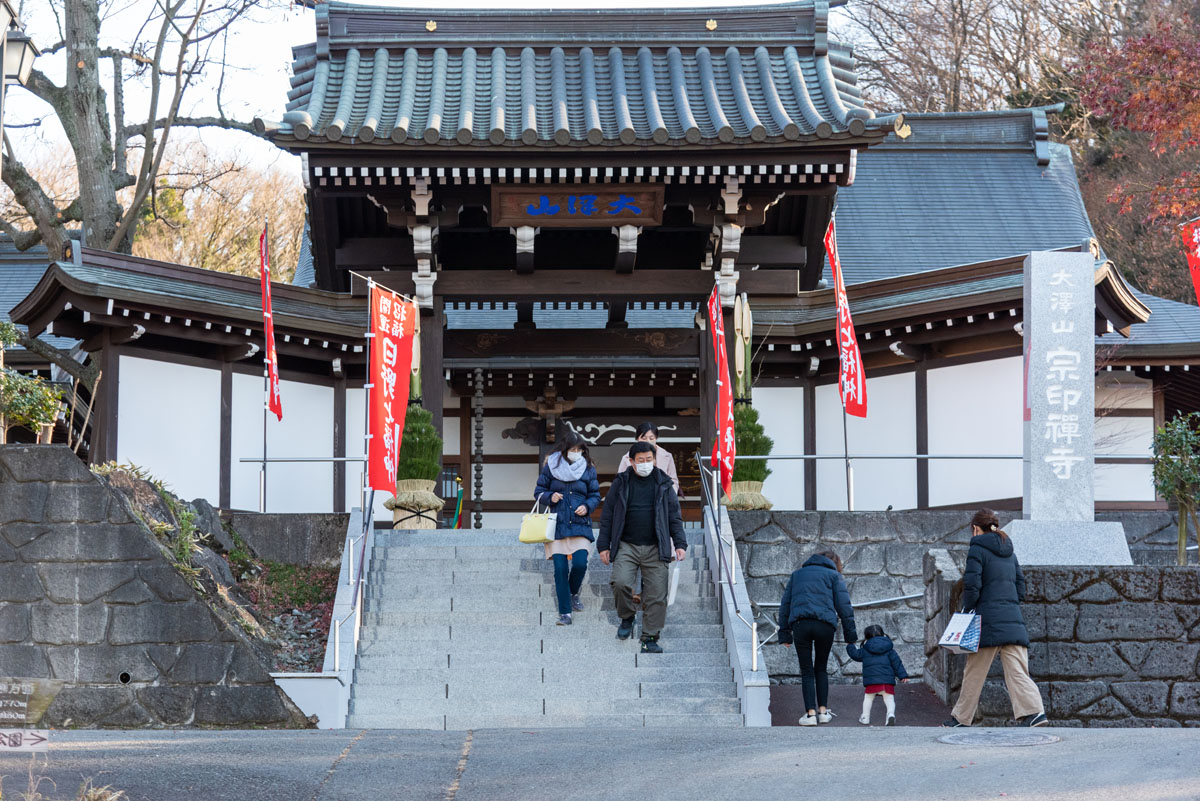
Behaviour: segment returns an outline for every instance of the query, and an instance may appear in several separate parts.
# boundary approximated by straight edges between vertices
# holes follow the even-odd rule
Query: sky
[[[228,41],[228,61],[233,67],[227,75],[221,97],[226,116],[248,122],[256,116],[277,119],[283,114],[288,90],[293,47],[315,41],[314,12],[297,7],[258,12],[253,18],[240,22]],[[21,87],[12,87],[5,98],[4,123],[18,157],[29,164],[49,157],[65,147],[66,138],[47,105]],[[650,4],[619,0],[592,0],[570,3],[541,0],[506,0],[502,2],[451,0],[421,4],[377,0],[363,5],[421,8],[434,15],[439,8],[588,8],[744,6],[769,4],[772,0],[727,0],[723,2],[697,3],[693,0],[662,0]],[[299,175],[299,160],[264,141],[243,133],[206,129],[171,133],[175,143],[201,141],[214,159],[235,154],[265,167],[275,165]],[[127,46],[134,32],[146,18],[155,0],[102,0],[101,45]],[[55,17],[47,0],[22,0],[21,17],[36,44],[47,47],[61,39]],[[216,114],[216,71],[202,83],[187,90],[181,115]],[[126,80],[127,121],[146,120],[150,93],[137,80]],[[65,67],[65,54],[61,52],[39,58],[34,66],[61,85]],[[111,86],[111,75],[104,80]]]

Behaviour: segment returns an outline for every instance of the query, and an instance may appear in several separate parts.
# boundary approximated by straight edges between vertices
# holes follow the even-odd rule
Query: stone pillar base
[[[1123,526],[1120,522],[1066,521],[1037,521],[1018,519],[1011,522],[1005,529],[1012,539],[1016,555],[1021,565],[1102,566],[1129,565],[1133,564]]]

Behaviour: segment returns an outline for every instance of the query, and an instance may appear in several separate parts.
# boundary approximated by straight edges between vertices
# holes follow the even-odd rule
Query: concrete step
[[[362,644],[355,664],[361,669],[386,670],[464,668],[480,671],[492,671],[512,663],[507,655],[484,652],[452,652],[448,650],[412,652],[397,651],[391,643],[381,642],[372,645]],[[642,654],[636,649],[620,650],[605,654],[591,654],[592,668],[606,671],[639,670],[682,670],[712,667],[730,669],[729,652],[666,652],[662,654]],[[547,671],[546,675],[565,681],[578,677],[580,669],[578,660],[574,654],[525,654],[520,664],[527,668],[540,667]]]
[[[522,677],[506,676],[474,684],[457,677],[449,681],[428,680],[385,683],[365,683],[357,679],[350,698],[361,703],[363,710],[372,701],[387,705],[398,697],[434,699],[445,698],[452,702],[469,703],[494,697],[498,693],[506,693],[516,697],[571,700],[580,698],[579,686],[559,683],[523,682]],[[605,697],[613,699],[723,699],[736,698],[736,688],[731,681],[701,682],[610,682],[606,674]]]
[[[680,688],[679,695],[687,695],[686,688],[692,684],[701,687],[708,685],[724,687],[732,694],[736,689],[732,683],[732,669],[727,665],[702,667],[645,667],[605,668],[604,677],[607,691],[616,694],[624,687],[641,688],[664,686]],[[355,673],[352,694],[366,687],[389,686],[408,688],[438,685],[465,686],[480,680],[479,666],[443,667],[434,669],[396,668],[384,662],[367,661],[360,664]],[[491,667],[488,675],[516,683],[532,680],[543,687],[544,692],[563,690],[578,693],[578,688],[571,683],[579,674],[578,667],[550,666],[504,670]],[[708,695],[707,691],[696,695]]]
[[[454,547],[390,546],[377,544],[372,550],[373,558],[380,560],[435,563],[452,561],[467,562],[475,561],[537,563],[552,565],[551,560],[546,559],[544,547],[540,545],[531,546],[525,545],[504,546]],[[705,555],[705,547],[701,545],[689,545],[687,561],[701,561]],[[601,564],[593,551],[589,558],[589,565]]]
[[[420,698],[394,693],[386,697],[355,698],[350,701],[349,716],[387,714],[402,716],[424,716],[470,714],[529,716],[608,715],[647,714],[663,715],[738,714],[742,708],[738,698],[577,698],[475,697],[456,702],[453,698],[439,697]]]
[[[581,712],[585,714],[620,714],[631,711],[639,711],[645,714],[670,715],[691,714],[738,714],[742,707],[738,698],[646,698],[634,699],[604,698],[545,698],[545,712],[547,716]]]
[[[496,656],[504,654],[514,659],[529,659],[539,654],[566,654],[591,659],[598,655],[640,652],[640,645],[636,640],[622,641],[605,639],[548,637],[514,640],[504,647],[494,641],[462,640],[453,643],[449,640],[403,640],[393,637],[378,639],[368,637],[360,642],[360,653],[383,654],[404,654],[416,652],[444,651],[453,657],[486,649]],[[664,636],[660,643],[665,651],[680,653],[727,653],[725,638],[669,638]],[[660,655],[638,653],[646,660]]]
[[[389,729],[427,729],[459,731],[485,729],[601,728],[673,728],[686,729],[720,727],[742,727],[744,722],[741,714],[715,714],[669,715],[645,714],[597,715],[580,714],[548,716],[544,715],[529,716],[474,714],[407,716],[373,713],[350,715],[348,728]]]
[[[480,619],[488,619],[488,615],[495,611],[556,611],[556,596],[552,591],[549,595],[524,593],[519,596],[506,598],[502,604],[498,604],[494,598],[465,596],[427,597],[416,596],[390,597],[379,596],[366,598],[363,611],[375,611],[406,612],[436,615],[468,613],[480,615]],[[668,609],[668,617],[680,613],[708,614],[719,620],[720,614],[717,598],[692,596],[685,603],[679,601]],[[605,618],[615,621],[615,603],[610,592],[607,596],[581,598],[585,606],[583,614],[593,613],[610,616]]]
[[[531,547],[517,541],[518,533],[517,529],[476,529],[448,530],[447,529],[420,531],[377,530],[375,534],[375,546],[406,547],[451,547],[455,546],[468,547],[485,547],[489,546],[512,547]],[[703,545],[705,541],[705,532],[700,529],[686,529],[685,535],[689,545]]]
[[[380,579],[389,581],[430,583],[437,580],[452,580],[454,584],[473,583],[495,583],[501,580],[515,582],[554,584],[555,579],[552,569],[517,570],[506,564],[486,567],[455,565],[453,570],[441,571],[426,569],[410,563],[403,563],[392,567],[383,562],[383,568],[373,564],[368,574],[368,584]],[[681,572],[680,584],[712,581],[710,571],[684,567]],[[611,568],[593,570],[589,568],[585,577],[586,582],[592,584],[602,583],[606,585],[611,581]]]
[[[498,626],[519,625],[553,625],[558,617],[556,598],[539,597],[536,604],[523,605],[519,608],[502,607],[494,610],[461,609],[462,601],[453,604],[453,609],[433,610],[415,598],[402,603],[369,598],[364,606],[364,623],[373,619],[372,615],[385,614],[392,625],[448,623],[485,623]],[[575,626],[608,625],[616,626],[620,620],[611,601],[606,608],[594,603],[571,613]],[[722,618],[717,609],[693,609],[691,604],[677,604],[668,608],[668,620],[677,623],[700,623],[719,624]]]
[[[508,599],[528,597],[555,597],[554,581],[512,581],[498,582],[494,575],[485,583],[466,580],[457,583],[451,580],[432,580],[426,576],[417,581],[388,580],[386,576],[369,576],[365,597],[382,599],[427,597],[436,600],[452,597],[494,598],[497,606],[503,606]],[[694,598],[699,597],[716,597],[716,591],[711,583],[690,583],[680,580],[676,597]],[[582,599],[612,597],[612,589],[607,580],[594,582],[589,580],[582,585],[580,593]]]
[[[608,639],[600,624],[559,626],[552,621],[557,617],[549,614],[544,624],[532,623],[522,625],[479,622],[477,618],[468,618],[466,623],[414,624],[396,618],[390,613],[367,613],[362,621],[364,626],[359,639],[380,640],[394,637],[397,641],[438,640],[485,642],[502,647],[507,642],[517,643],[551,638],[584,639]],[[723,639],[723,626],[716,624],[693,624],[672,621],[670,616],[662,632],[662,638],[694,638],[709,637]]]

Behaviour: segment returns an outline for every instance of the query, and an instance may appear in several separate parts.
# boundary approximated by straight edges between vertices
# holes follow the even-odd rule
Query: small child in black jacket
[[[906,683],[908,675],[899,656],[894,650],[892,642],[878,625],[871,625],[864,630],[865,640],[861,648],[852,643],[846,645],[849,657],[863,663],[864,700],[862,714],[859,719],[860,724],[869,725],[871,711],[875,697],[880,695],[884,700],[887,726],[895,726],[895,711],[894,688],[897,679]]]

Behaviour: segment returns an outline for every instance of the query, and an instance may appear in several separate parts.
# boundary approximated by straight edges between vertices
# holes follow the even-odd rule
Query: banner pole
[[[364,380],[364,453],[366,457],[360,485],[360,508],[362,512],[362,517],[365,527],[370,518],[368,513],[367,502],[370,468],[370,408],[371,386],[371,360],[373,337],[373,324],[372,293],[374,282],[368,279],[368,322],[366,340],[367,365]]]
[[[846,478],[847,498],[847,511],[854,511],[853,475],[851,463],[848,453],[848,426],[846,409],[843,402],[843,424],[844,446]]]
[[[270,405],[270,343],[264,340],[264,392],[262,461],[260,471],[260,489],[259,512],[265,514],[266,510],[268,445],[267,440],[267,423]],[[265,281],[270,282],[269,261],[268,255],[260,266],[265,273]],[[267,241],[268,231],[268,219],[264,216],[264,250],[270,246]],[[264,327],[264,336],[268,333]]]

